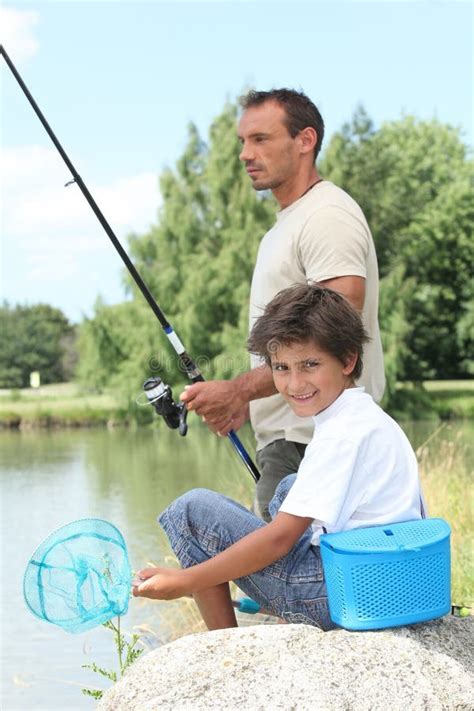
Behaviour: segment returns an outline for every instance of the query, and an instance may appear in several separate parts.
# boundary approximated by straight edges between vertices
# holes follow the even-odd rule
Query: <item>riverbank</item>
[[[130,414],[111,393],[98,394],[86,392],[74,383],[62,383],[42,386],[36,389],[30,388],[18,390],[0,390],[0,428],[20,429],[66,427],[87,427],[127,425],[131,422]]]
[[[34,428],[127,426],[151,423],[153,413],[151,408],[138,408],[133,402],[127,407],[111,393],[96,394],[85,391],[73,382],[41,386],[39,389],[0,390],[0,428],[25,429]],[[468,381],[431,381],[424,384],[423,389],[402,385],[398,392],[399,396],[396,410],[390,413],[398,419],[438,419],[442,420],[463,419],[474,419],[474,380]]]

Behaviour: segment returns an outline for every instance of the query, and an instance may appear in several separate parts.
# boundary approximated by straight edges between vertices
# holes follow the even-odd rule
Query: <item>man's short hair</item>
[[[334,291],[313,283],[293,286],[280,291],[267,305],[262,316],[255,321],[247,344],[249,351],[264,358],[267,364],[271,364],[271,356],[277,352],[280,346],[287,346],[311,341],[346,365],[355,352],[358,357],[352,375],[353,379],[359,379],[363,366],[362,356],[364,343],[370,340],[366,332],[360,315],[344,296]]]
[[[314,151],[314,159],[315,161],[321,148],[324,135],[324,122],[318,109],[314,103],[303,93],[291,89],[283,88],[281,89],[273,89],[269,91],[259,91],[251,90],[240,99],[240,104],[244,110],[255,106],[259,106],[269,101],[275,101],[285,110],[286,116],[286,126],[293,139],[299,132],[308,127],[312,127],[316,132],[317,136],[317,140]]]

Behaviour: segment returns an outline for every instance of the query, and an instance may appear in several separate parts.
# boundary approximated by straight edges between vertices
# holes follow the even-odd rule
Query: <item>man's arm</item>
[[[253,369],[229,381],[212,381],[200,382],[186,386],[179,398],[185,403],[188,410],[194,411],[205,420],[209,427],[215,432],[225,436],[231,429],[238,429],[248,418],[248,404],[252,400],[269,396],[276,392],[270,367],[265,365]]]
[[[334,205],[328,205],[315,211],[305,224],[298,243],[298,259],[306,278],[315,281],[344,295],[355,308],[362,312],[365,298],[365,279],[367,275],[367,257],[372,239],[367,226],[356,213],[352,214]]]
[[[173,599],[205,590],[214,586],[249,575],[262,569],[278,560],[288,553],[311,523],[312,518],[305,518],[286,513],[280,512],[271,523],[249,534],[210,560],[182,570],[163,568],[154,568],[140,571],[139,576],[147,580],[141,584],[134,586],[134,595],[160,599]]]
[[[341,294],[360,312],[362,312],[365,299],[365,278],[358,276],[344,276],[318,282],[320,285],[333,290]]]

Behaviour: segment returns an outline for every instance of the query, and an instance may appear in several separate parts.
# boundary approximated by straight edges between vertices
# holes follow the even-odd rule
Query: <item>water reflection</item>
[[[176,433],[163,428],[133,432],[121,430],[1,432],[0,439],[2,502],[1,534],[3,583],[2,594],[2,709],[92,709],[95,702],[81,695],[80,686],[97,682],[96,676],[81,668],[81,664],[94,661],[106,667],[115,666],[115,655],[108,632],[100,628],[76,637],[36,619],[26,610],[22,594],[22,577],[27,561],[39,543],[53,530],[75,519],[94,516],[110,520],[121,530],[127,542],[132,566],[138,569],[148,562],[163,563],[170,550],[164,535],[156,522],[156,516],[177,496],[192,487],[203,486],[221,491],[247,504],[251,500],[253,481],[226,440],[220,440],[196,424],[184,440]],[[129,629],[134,624],[148,623],[156,604],[133,600],[125,622]]]

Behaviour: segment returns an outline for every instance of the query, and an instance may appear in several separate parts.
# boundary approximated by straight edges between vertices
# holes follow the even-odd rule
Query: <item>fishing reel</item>
[[[180,435],[185,437],[188,427],[186,420],[187,416],[187,410],[184,403],[178,402],[177,404],[173,399],[172,392],[170,386],[166,384],[157,376],[148,378],[145,382],[143,386],[148,401],[154,408],[159,416],[163,417],[168,427],[172,429],[178,429]]]

